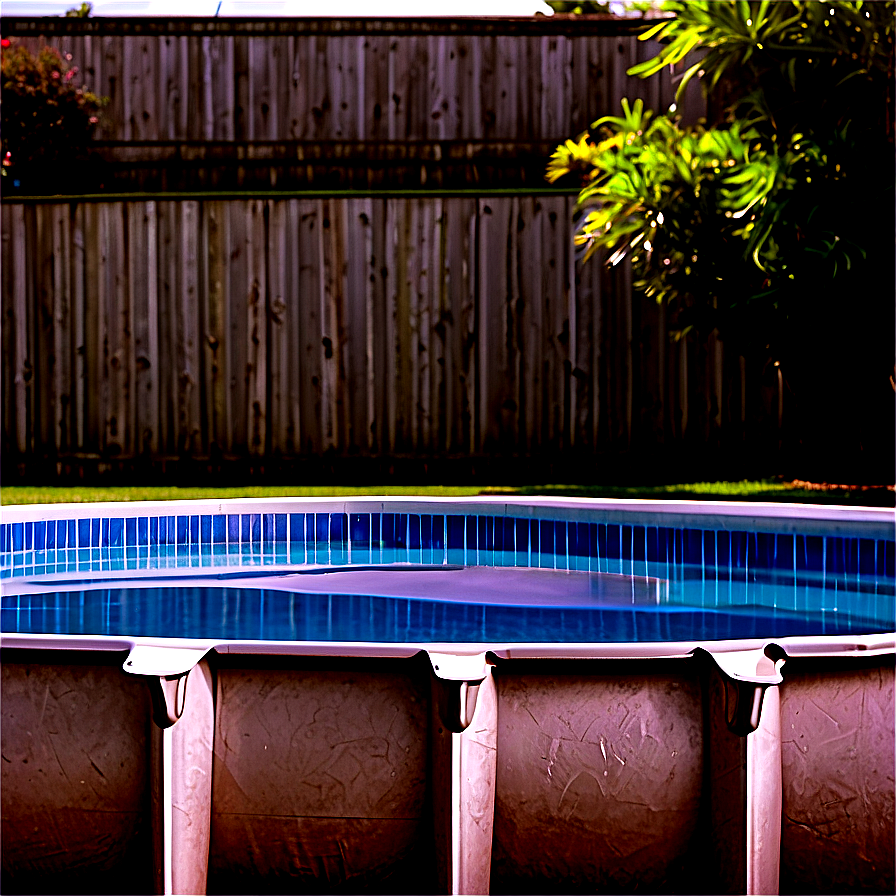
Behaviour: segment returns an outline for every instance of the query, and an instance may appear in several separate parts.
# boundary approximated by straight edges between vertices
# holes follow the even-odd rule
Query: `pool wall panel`
[[[554,673],[517,673],[498,670],[499,719],[494,874],[499,893],[518,889],[531,892],[628,891],[637,885],[659,893],[687,880],[686,860],[700,826],[704,755],[702,688],[692,663],[679,663],[677,673],[648,672],[643,665],[583,676],[563,672],[561,664],[554,664]]]
[[[894,770],[896,763],[894,747],[894,668],[892,656],[868,661],[830,659],[823,662],[807,660],[787,662],[782,690],[782,759],[784,778],[781,887],[783,893],[832,892],[896,892],[894,805]]]
[[[240,880],[239,892],[253,892],[267,880],[291,881],[302,889],[362,888],[392,875],[430,840],[427,815],[428,680],[416,674],[414,663],[405,663],[405,671],[292,668],[220,668],[218,672],[210,872],[218,884]]]
[[[149,746],[151,725],[146,684],[122,673],[120,655],[54,656],[37,651],[15,652],[13,656],[4,655],[2,666],[2,772],[0,778],[2,821],[3,893],[24,892],[148,893],[152,891]]]

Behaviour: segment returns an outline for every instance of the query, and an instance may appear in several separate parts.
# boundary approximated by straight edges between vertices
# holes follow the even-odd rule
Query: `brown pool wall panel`
[[[121,673],[121,654],[5,650],[0,668],[0,700],[2,747],[0,782],[2,869],[2,893],[152,893],[149,746],[151,731],[148,696],[144,683]]]
[[[502,891],[538,892],[628,891],[638,886],[658,893],[683,880],[685,858],[700,827],[704,740],[701,686],[691,664],[682,662],[677,675],[667,671],[651,674],[634,662],[625,672],[601,672],[599,662],[591,675],[565,673],[560,662],[552,672],[499,673],[498,754],[494,872]]]
[[[427,844],[427,784],[428,680],[416,673],[417,664],[405,663],[406,671],[293,668],[219,668],[213,778],[210,870],[219,885],[239,883],[237,892],[256,892],[268,881],[314,891],[378,886]]]
[[[894,824],[894,668],[892,655],[866,660],[827,659],[791,661],[786,666],[781,705],[783,777],[784,781],[781,865],[781,893],[896,893],[896,828]]]

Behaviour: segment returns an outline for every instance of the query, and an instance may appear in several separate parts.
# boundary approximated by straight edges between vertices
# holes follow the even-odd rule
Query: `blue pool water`
[[[289,641],[575,643],[675,641],[876,633],[895,629],[893,540],[862,535],[741,531],[487,515],[352,513],[213,513],[28,522],[0,524],[0,628],[3,632]]]

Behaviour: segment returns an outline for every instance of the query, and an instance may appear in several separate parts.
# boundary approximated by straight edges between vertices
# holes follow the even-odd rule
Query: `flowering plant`
[[[2,173],[40,172],[42,176],[62,173],[70,162],[79,161],[99,120],[100,109],[108,102],[77,83],[78,69],[70,65],[71,55],[47,46],[36,55],[12,41],[5,38],[2,42],[2,103],[0,109],[0,150],[2,154]]]

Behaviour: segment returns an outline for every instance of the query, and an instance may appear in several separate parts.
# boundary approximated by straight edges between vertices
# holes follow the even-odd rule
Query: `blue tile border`
[[[791,534],[599,521],[569,520],[484,513],[450,513],[450,508],[433,514],[392,512],[189,513],[182,510],[176,515],[110,516],[0,523],[0,575],[7,576],[18,570],[37,569],[32,555],[48,555],[39,565],[45,573],[90,561],[93,552],[143,551],[125,558],[146,569],[179,553],[205,565],[219,565],[216,559],[233,554],[242,559],[257,557],[266,562],[330,563],[411,562],[525,566],[669,577],[676,569],[689,576],[694,570],[717,579],[747,578],[771,572],[789,575],[892,580],[896,574],[896,543],[892,540],[843,535]]]

